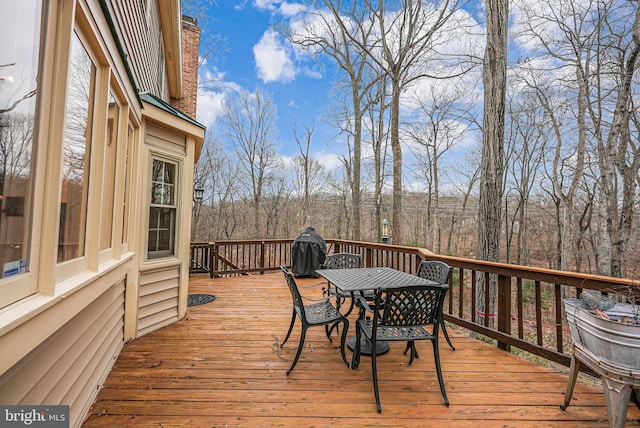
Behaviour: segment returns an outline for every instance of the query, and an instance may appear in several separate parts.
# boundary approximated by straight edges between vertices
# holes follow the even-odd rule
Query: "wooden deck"
[[[213,303],[190,307],[188,318],[125,345],[83,427],[155,426],[221,427],[240,426],[258,427],[273,426],[298,427],[428,426],[433,427],[548,427],[607,426],[605,399],[600,387],[578,383],[570,407],[565,411],[560,410],[568,376],[508,354],[478,340],[450,331],[456,350],[451,352],[443,338],[440,342],[443,371],[450,407],[444,407],[435,373],[431,348],[428,343],[418,344],[420,357],[409,367],[403,344],[393,344],[390,352],[377,358],[383,413],[377,413],[374,399],[369,358],[363,356],[359,370],[348,369],[339,357],[339,338],[330,343],[320,328],[310,328],[302,358],[290,376],[285,375],[295,352],[299,335],[299,324],[283,350],[279,345],[287,331],[291,314],[291,301],[282,273],[222,279],[192,278],[189,293],[210,293],[217,297]],[[627,415],[627,426],[639,426],[640,411],[631,403]],[[310,283],[308,278],[299,284]]]

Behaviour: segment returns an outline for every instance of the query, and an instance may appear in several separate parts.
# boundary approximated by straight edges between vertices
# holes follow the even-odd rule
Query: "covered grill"
[[[325,240],[316,232],[314,228],[309,226],[297,236],[293,243],[292,250],[292,266],[291,270],[296,277],[317,277],[316,269],[319,269],[321,265],[325,261],[327,249]]]

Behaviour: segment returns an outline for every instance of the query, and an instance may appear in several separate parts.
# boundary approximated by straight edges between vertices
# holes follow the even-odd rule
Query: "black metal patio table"
[[[325,269],[316,270],[316,273],[323,277],[343,292],[350,292],[352,296],[356,292],[363,292],[369,290],[376,290],[382,288],[400,287],[418,285],[433,285],[437,283],[418,276],[387,267],[371,267],[369,268]],[[384,354],[389,350],[389,346],[388,342],[377,342],[376,355]],[[361,340],[361,353],[367,355],[371,355],[370,344],[368,340]],[[356,338],[352,337],[348,339],[348,346],[352,351],[355,346]]]

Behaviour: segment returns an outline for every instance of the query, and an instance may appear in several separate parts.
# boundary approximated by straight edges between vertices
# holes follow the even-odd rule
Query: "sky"
[[[221,103],[228,91],[246,90],[252,92],[259,87],[271,95],[277,108],[278,153],[285,156],[295,156],[299,150],[295,142],[292,129],[296,127],[298,136],[303,139],[305,126],[314,127],[313,142],[315,152],[335,152],[329,143],[336,131],[323,125],[321,115],[330,101],[330,93],[333,81],[330,75],[313,70],[315,63],[311,58],[301,58],[275,34],[271,26],[299,10],[295,5],[281,1],[219,0],[209,8],[211,22],[203,30],[203,42],[208,34],[217,33],[223,36],[228,50],[223,56],[201,65],[200,78],[201,83],[215,75],[221,81],[216,90],[201,90],[199,94],[197,119],[209,127],[214,127],[221,111]]]

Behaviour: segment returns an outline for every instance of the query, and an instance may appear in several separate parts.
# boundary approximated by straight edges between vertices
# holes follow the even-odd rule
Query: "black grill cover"
[[[326,256],[326,241],[317,233],[313,227],[307,227],[304,231],[299,234],[294,241],[292,247],[292,271],[295,277],[317,277],[316,269],[325,262]]]

